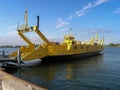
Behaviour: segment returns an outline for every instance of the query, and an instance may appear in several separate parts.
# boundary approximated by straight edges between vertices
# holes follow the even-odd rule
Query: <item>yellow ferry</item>
[[[91,39],[87,42],[76,41],[74,36],[70,34],[69,34],[65,36],[64,37],[64,41],[62,43],[54,42],[50,42],[42,33],[39,29],[39,16],[37,16],[37,25],[35,26],[28,27],[28,13],[29,12],[25,11],[25,24],[23,25],[19,25],[17,29],[18,34],[21,38],[27,42],[28,46],[21,46],[21,48],[19,49],[21,53],[21,60],[25,61],[28,60],[40,59],[44,61],[45,60],[62,59],[78,57],[84,57],[96,55],[102,54],[100,53],[104,50],[103,49],[104,38],[103,38],[99,40],[98,41],[98,36],[96,33],[96,37]],[[37,33],[39,37],[43,40],[43,44],[37,45],[37,48],[36,45],[29,40],[24,34],[25,33],[30,32],[33,31]],[[16,58],[17,56],[17,52],[19,51],[16,51],[12,53],[8,56],[11,57],[12,57]]]

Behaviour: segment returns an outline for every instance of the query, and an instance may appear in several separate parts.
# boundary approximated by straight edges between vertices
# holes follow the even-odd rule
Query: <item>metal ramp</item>
[[[35,26],[29,27],[28,24],[28,13],[26,10],[24,15],[25,19],[25,24],[23,25],[18,25],[17,31],[19,36],[29,45],[27,46],[22,46],[20,49],[21,56],[21,60],[25,61],[26,60],[30,60],[42,58],[47,55],[46,50],[45,45],[49,45],[49,42],[47,38],[40,32],[39,27],[39,16],[37,16],[37,25]],[[28,32],[36,32],[37,35],[43,40],[44,44],[43,45],[39,45],[37,49],[34,47],[37,47],[33,44],[35,43],[33,43],[23,34]],[[9,57],[13,57],[16,58],[17,56],[17,51],[14,52],[9,55]]]

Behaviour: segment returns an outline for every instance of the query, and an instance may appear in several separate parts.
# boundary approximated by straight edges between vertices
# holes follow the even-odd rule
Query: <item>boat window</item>
[[[99,45],[96,43],[94,43],[94,45]]]
[[[74,49],[77,49],[77,46],[75,46]]]
[[[73,44],[74,44],[73,40],[72,43]]]
[[[58,45],[61,43],[57,42],[54,44]]]

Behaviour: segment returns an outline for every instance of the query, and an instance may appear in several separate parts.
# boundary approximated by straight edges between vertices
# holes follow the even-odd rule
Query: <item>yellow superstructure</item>
[[[37,16],[37,25],[35,26],[29,27],[28,24],[27,11],[25,11],[25,24],[20,26],[18,26],[17,31],[19,36],[28,43],[28,46],[22,46],[20,49],[21,55],[21,59],[23,60],[27,60],[40,59],[38,58],[43,59],[47,57],[65,56],[77,55],[81,55],[86,54],[86,55],[92,53],[92,54],[94,53],[98,53],[102,51],[103,50],[103,46],[104,38],[100,40],[98,40],[98,36],[96,33],[96,37],[91,39],[90,41],[86,42],[84,42],[76,41],[74,36],[71,34],[67,34],[69,35],[64,36],[64,41],[61,43],[55,42],[51,42],[43,35],[39,29],[39,16]],[[31,32],[33,31],[36,32],[37,35],[43,40],[43,44],[41,44],[36,47],[24,34],[24,33]],[[17,51],[14,52],[9,55],[9,57],[17,57]]]

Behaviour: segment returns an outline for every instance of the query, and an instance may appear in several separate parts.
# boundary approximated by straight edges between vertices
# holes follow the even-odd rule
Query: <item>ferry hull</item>
[[[93,52],[80,54],[66,55],[61,55],[53,56],[49,56],[42,58],[42,62],[51,61],[58,61],[69,60],[81,58],[85,58],[89,57],[103,54],[102,51],[96,51],[98,52]]]

